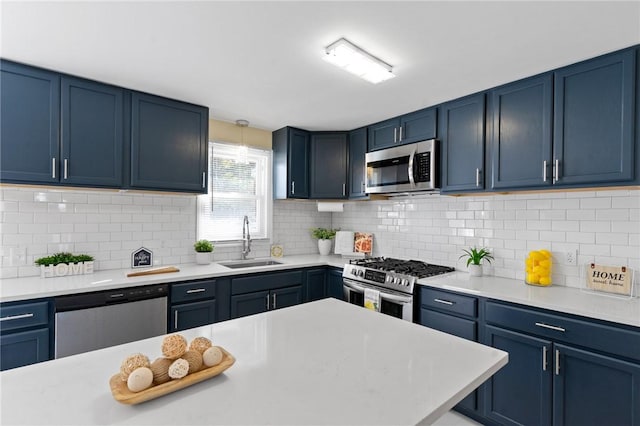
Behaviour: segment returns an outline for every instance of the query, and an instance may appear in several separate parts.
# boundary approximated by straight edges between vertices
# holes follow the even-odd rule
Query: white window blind
[[[249,216],[251,238],[270,238],[271,216],[271,151],[256,149],[240,145],[209,142],[209,162],[208,193],[198,197],[198,239],[206,239],[212,241],[233,241],[242,239],[243,216]]]

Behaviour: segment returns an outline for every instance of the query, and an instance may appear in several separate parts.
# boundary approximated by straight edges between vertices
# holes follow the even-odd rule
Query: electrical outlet
[[[570,250],[566,252],[565,257],[565,263],[568,265],[576,265],[577,263],[577,250]]]

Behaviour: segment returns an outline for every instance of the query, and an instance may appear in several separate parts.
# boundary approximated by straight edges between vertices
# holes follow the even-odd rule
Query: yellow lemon
[[[537,251],[544,256],[544,257],[548,259],[551,258],[552,255],[550,251],[544,249]]]
[[[545,260],[540,261],[540,266],[541,266],[548,269],[551,267],[551,261],[549,259],[545,259]]]
[[[539,284],[542,285],[549,285],[553,282],[552,281],[550,276],[543,276],[539,278]]]
[[[527,258],[525,261],[526,266],[533,266],[533,259]]]
[[[530,257],[535,261],[540,261],[545,259],[545,256],[539,252],[537,251],[531,251],[530,253]]]
[[[531,273],[527,275],[527,282],[531,283],[532,284],[538,284],[539,280],[539,276],[538,275],[534,273]]]

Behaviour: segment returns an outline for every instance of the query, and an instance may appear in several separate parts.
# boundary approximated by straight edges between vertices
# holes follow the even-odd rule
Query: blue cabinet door
[[[328,297],[332,297],[340,300],[344,300],[343,280],[342,275],[342,270],[330,269],[328,273],[327,288],[327,293]]]
[[[368,152],[393,146],[397,143],[400,124],[399,118],[394,118],[368,126]]]
[[[131,115],[130,186],[134,188],[182,191],[200,193],[207,193],[207,180],[206,176],[208,147],[208,112],[207,108],[137,92],[131,94]]]
[[[491,189],[540,187],[551,185],[552,179],[552,75],[551,73],[497,88],[491,91],[492,134],[490,147],[491,165]]]
[[[507,425],[552,425],[552,406],[551,402],[552,382],[552,365],[551,342],[526,335],[486,325],[485,329],[484,344],[509,352],[509,363],[499,371],[485,383],[485,402],[484,413],[486,417],[500,424]]]
[[[288,149],[287,168],[289,176],[287,188],[288,198],[309,198],[309,175],[310,137],[308,132],[296,129],[290,129],[288,139]]]
[[[400,121],[401,134],[400,143],[403,144],[411,143],[434,138],[436,137],[436,126],[437,108],[428,108],[401,116]]]
[[[49,328],[38,329],[12,333],[0,336],[0,371],[32,364],[48,360],[50,359]]]
[[[348,147],[347,134],[340,132],[332,133],[318,133],[312,134],[310,146],[311,151],[310,158],[310,198],[317,199],[338,199],[347,198],[348,151]]]
[[[367,151],[367,128],[361,128],[350,132],[349,137],[349,199],[363,198],[367,196],[365,191],[366,183],[366,170],[365,155]]]
[[[554,413],[553,424],[558,426],[569,425],[583,426],[616,425],[640,425],[640,364],[631,363],[603,355],[554,343],[554,357],[560,357],[556,360],[557,370],[554,364],[554,382],[553,399]]]
[[[306,293],[305,291],[306,296],[305,301],[313,301],[322,299],[327,297],[326,284],[326,268],[319,268],[306,271],[305,281]]]
[[[211,300],[171,306],[169,326],[168,328],[170,332],[180,331],[187,329],[211,324],[217,321],[216,312],[216,302],[214,298]]]
[[[569,185],[592,184],[629,181],[633,179],[634,155],[634,118],[636,73],[636,51],[632,49],[604,56],[555,71],[554,92],[554,164],[558,170],[553,171],[557,179],[556,185]]]
[[[123,139],[123,93],[123,89],[86,80],[64,76],[61,82],[62,91],[61,102],[62,107],[61,114],[62,119],[60,177],[62,183],[95,186],[122,187]]]
[[[2,124],[0,128],[0,180],[4,182],[16,182],[55,183],[59,181],[58,167],[60,163],[59,148],[60,100],[60,78],[58,74],[3,60],[0,63],[1,72],[0,89],[0,109],[2,113]]]
[[[300,304],[303,300],[303,295],[302,286],[294,286],[292,287],[282,288],[280,289],[272,290],[270,295],[271,297],[271,309],[276,309],[283,308]]]
[[[438,125],[441,144],[441,188],[443,192],[468,191],[479,191],[484,189],[485,112],[485,94],[478,94],[443,104],[440,108]]]
[[[231,296],[231,319],[259,313],[265,312],[271,307],[271,299],[269,291],[261,291],[244,294],[234,295]]]

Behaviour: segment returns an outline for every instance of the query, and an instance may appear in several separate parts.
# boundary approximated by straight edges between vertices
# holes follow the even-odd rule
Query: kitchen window
[[[242,240],[243,216],[249,216],[251,239],[265,239],[270,237],[272,200],[271,195],[271,151],[258,149],[240,145],[215,142],[209,142],[208,193],[198,197],[197,229],[198,239],[205,239],[220,242]]]

